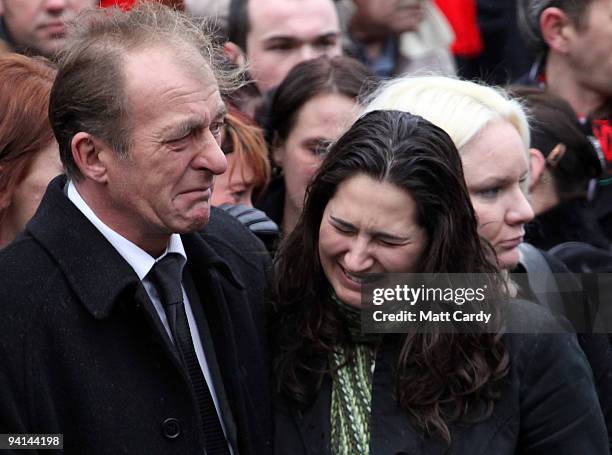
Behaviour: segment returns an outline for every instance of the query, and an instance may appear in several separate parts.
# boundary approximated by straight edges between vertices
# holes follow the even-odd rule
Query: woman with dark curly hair
[[[480,238],[457,150],[448,134],[422,118],[398,111],[373,111],[361,118],[333,145],[308,190],[302,216],[277,255],[277,311],[273,329],[276,339],[275,365],[277,400],[276,454],[334,454],[345,455],[517,453],[602,454],[607,452],[606,434],[590,371],[573,334],[503,335],[502,318],[485,332],[449,333],[432,326],[427,333],[373,335],[361,333],[359,313],[363,280],[371,273],[474,273],[486,277],[490,296],[500,302],[508,295],[504,279],[494,266],[494,251]],[[556,326],[547,310],[519,299],[506,307],[520,319],[523,328]]]

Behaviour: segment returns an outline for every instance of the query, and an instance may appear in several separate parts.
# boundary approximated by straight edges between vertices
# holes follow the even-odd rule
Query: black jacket
[[[595,455],[609,453],[605,427],[593,384],[591,370],[573,334],[557,334],[506,334],[503,339],[511,357],[510,369],[492,416],[478,423],[451,426],[452,443],[450,448],[438,437],[423,437],[414,428],[406,412],[399,408],[395,396],[394,368],[397,351],[385,348],[377,355],[373,377],[370,455],[440,455],[444,454],[487,455],[543,454],[568,455],[584,454]],[[279,399],[275,417],[276,429],[275,446],[277,455],[329,455],[331,383],[327,377],[314,403],[304,411],[300,412],[288,406],[286,401]],[[546,326],[551,317],[547,311],[528,302],[516,301],[517,311],[525,328]]]
[[[64,452],[75,454],[204,454],[196,402],[185,371],[181,368],[153,306],[136,274],[117,252],[61,191],[66,179],[58,176],[50,185],[35,216],[27,226],[26,231],[0,253],[0,433],[64,433]],[[224,389],[233,422],[239,454],[271,454],[271,419],[264,297],[268,257],[260,243],[235,219],[219,210],[213,210],[210,222],[202,232],[182,236],[190,271],[202,304],[193,308],[203,340],[208,337],[214,346],[214,354],[207,349],[207,359],[215,355],[220,376],[214,387]],[[211,331],[202,334],[203,314]]]
[[[587,207],[587,202],[581,199],[574,199],[563,202],[557,206],[539,215],[531,222],[527,226],[526,241],[537,247],[546,251],[559,244],[567,242],[583,242],[588,243],[598,248],[610,249],[610,242],[598,224],[591,207]]]
[[[604,168],[604,172],[593,194],[589,195],[589,207],[608,241],[612,241],[612,142],[606,137],[599,139],[596,130],[602,127],[596,127],[599,120],[606,125],[612,124],[612,103],[606,103],[606,105],[584,119],[579,119],[585,134],[596,147]],[[546,56],[542,54],[532,66],[529,72],[518,79],[514,84],[538,87],[545,90],[546,86],[543,78]],[[599,135],[604,134],[600,131]]]

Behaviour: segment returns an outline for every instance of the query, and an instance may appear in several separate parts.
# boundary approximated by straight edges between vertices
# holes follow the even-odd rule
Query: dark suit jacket
[[[452,442],[450,447],[439,437],[424,437],[415,429],[407,413],[398,406],[395,391],[395,365],[398,351],[392,346],[385,345],[377,354],[372,384],[372,407],[370,421],[370,455],[377,455],[553,455],[603,455],[609,453],[604,423],[588,364],[573,334],[565,333],[535,333],[535,328],[546,331],[555,325],[547,311],[528,302],[518,300],[513,303],[518,311],[513,324],[534,334],[506,334],[503,339],[511,359],[509,372],[504,381],[499,398],[490,417],[473,424],[450,424]],[[301,412],[291,408],[285,400],[277,400],[275,438],[276,455],[329,455],[330,436],[331,380],[327,377],[313,404]]]
[[[60,177],[51,182],[37,213],[17,240],[0,252],[0,433],[63,433],[65,453],[84,454],[204,454],[196,402],[186,374],[179,366],[177,358],[142,284],[132,269],[61,191],[66,178]],[[271,453],[271,420],[264,295],[266,284],[265,271],[269,261],[262,244],[235,219],[219,210],[213,210],[210,224],[201,232],[182,236],[190,270],[202,305],[193,309],[199,324],[204,313],[210,333],[200,333],[211,341],[216,359],[223,384],[214,385],[225,390],[225,404],[231,409],[239,453],[258,455]]]

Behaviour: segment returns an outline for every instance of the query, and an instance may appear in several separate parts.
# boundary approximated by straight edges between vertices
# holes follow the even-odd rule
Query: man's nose
[[[69,0],[43,0],[44,4],[43,5],[44,9],[48,12],[57,14],[63,12],[66,8]]]
[[[199,146],[199,150],[197,151],[197,155],[194,159],[193,163],[195,168],[200,169],[205,169],[211,172],[212,174],[217,175],[223,174],[227,168],[227,160],[222,150],[212,134],[207,131],[206,137]]]
[[[313,46],[309,44],[304,44],[306,45],[303,45],[300,51],[300,62],[311,60],[319,56],[321,54],[317,52],[317,51]]]

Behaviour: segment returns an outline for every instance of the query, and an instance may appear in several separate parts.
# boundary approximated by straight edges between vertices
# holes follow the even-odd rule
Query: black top
[[[587,206],[587,202],[580,199],[574,199],[563,202],[557,206],[537,216],[532,222],[527,225],[526,241],[540,249],[547,250],[561,243],[573,241],[585,242],[599,248],[610,249],[610,243],[599,225],[591,208]]]

